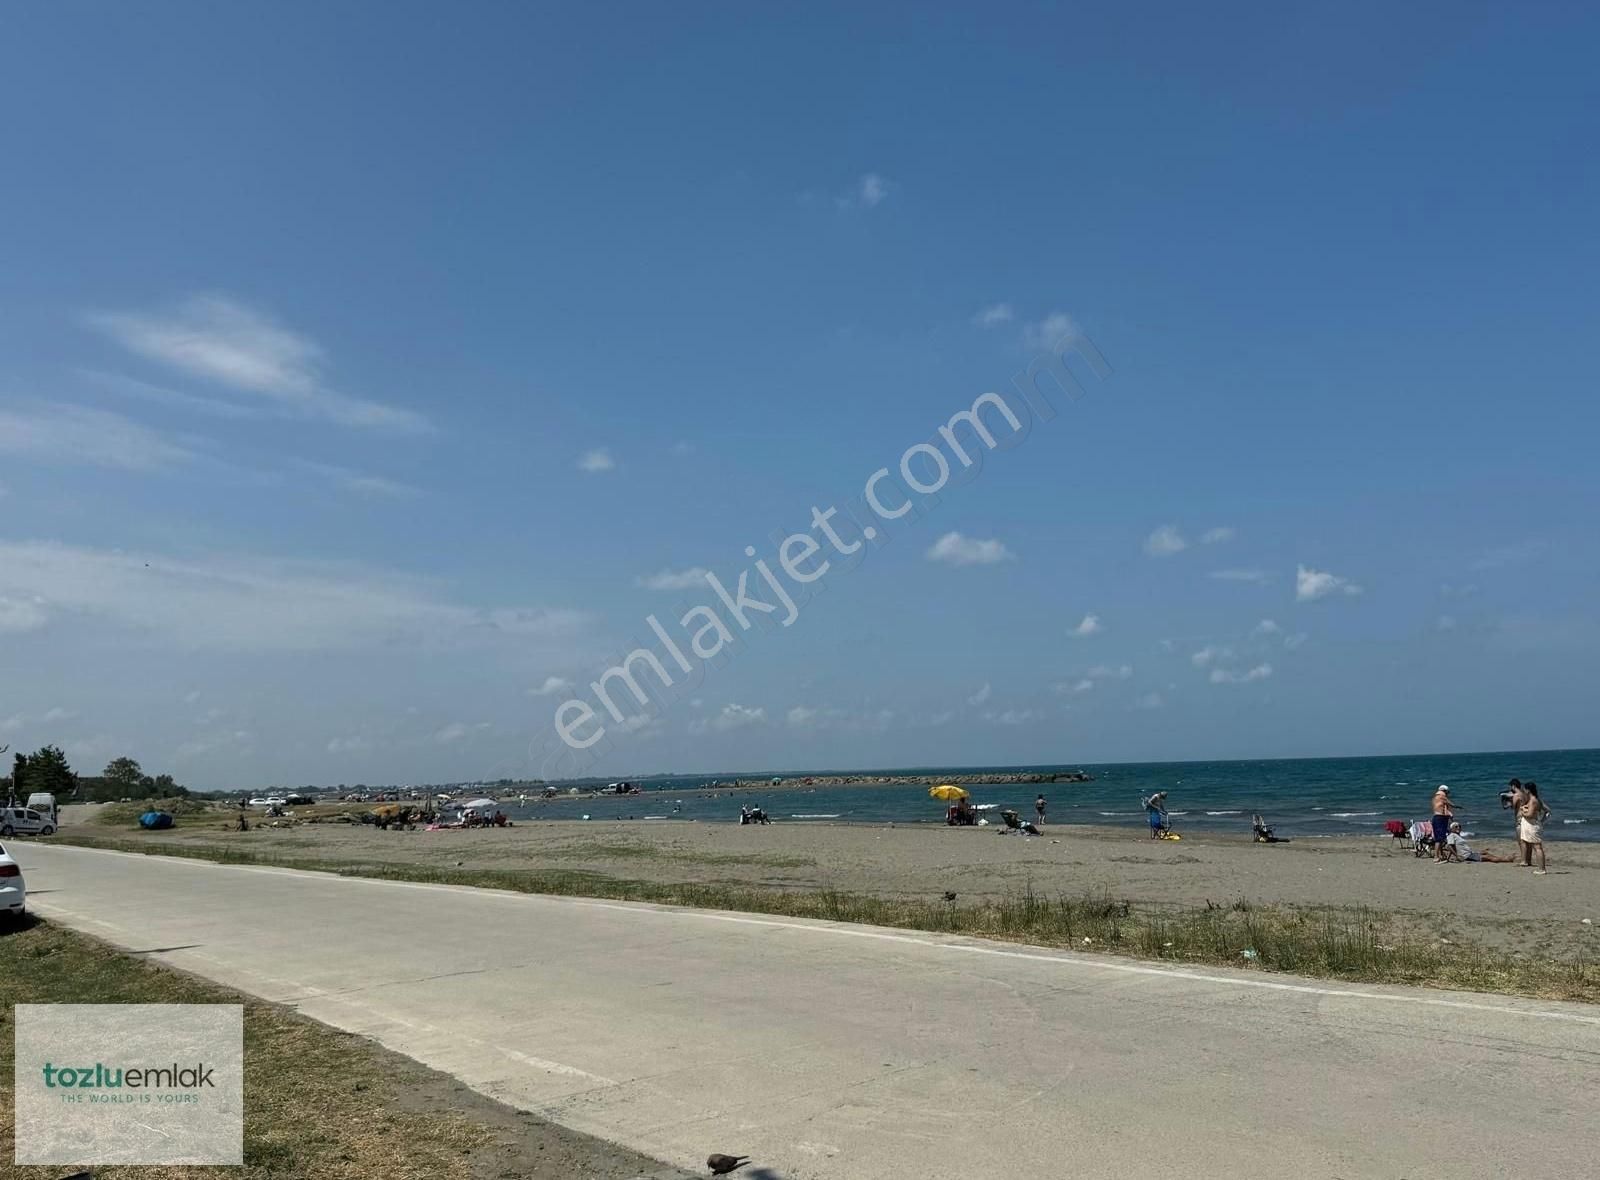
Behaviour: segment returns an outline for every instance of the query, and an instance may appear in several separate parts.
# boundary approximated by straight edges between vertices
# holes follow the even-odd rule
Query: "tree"
[[[145,781],[145,776],[137,760],[124,756],[114,760],[107,765],[103,773],[104,778],[129,790],[142,786]]]
[[[49,793],[63,799],[70,796],[77,788],[77,777],[72,771],[66,760],[64,753],[60,748],[47,745],[26,758],[25,766],[19,763],[18,770],[24,780],[21,784],[14,783],[14,789],[20,797],[30,793]]]

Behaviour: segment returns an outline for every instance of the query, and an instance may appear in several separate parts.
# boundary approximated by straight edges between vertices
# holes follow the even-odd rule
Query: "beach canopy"
[[[943,801],[955,801],[969,798],[969,792],[962,787],[952,784],[943,784],[931,787],[929,791],[930,796]]]
[[[498,805],[497,801],[489,798],[477,798],[455,805],[463,809],[472,809],[478,811],[493,811],[497,809]]]

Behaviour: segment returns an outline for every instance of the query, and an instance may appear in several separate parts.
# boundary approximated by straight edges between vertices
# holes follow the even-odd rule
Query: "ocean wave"
[[[1132,812],[1100,811],[1096,813],[1105,817],[1118,817],[1133,816],[1143,814],[1142,812]]]
[[[1173,810],[1168,812],[1169,816],[1185,816],[1190,813],[1186,811]]]
[[[1243,814],[1241,810],[1221,810],[1219,811],[1205,811],[1206,816],[1227,816]]]
[[[840,818],[840,813],[832,813],[830,814],[793,814],[789,818],[800,819],[825,819]]]
[[[1345,812],[1331,813],[1332,817],[1337,818],[1348,818],[1376,816],[1380,813],[1376,811],[1363,811],[1361,812]]]
[[[1580,818],[1581,819],[1563,819],[1562,824],[1584,824],[1588,820]]]

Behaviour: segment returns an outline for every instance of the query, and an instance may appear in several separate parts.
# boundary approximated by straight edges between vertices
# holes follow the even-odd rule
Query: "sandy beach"
[[[770,826],[659,821],[539,821],[504,829],[402,832],[338,823],[258,828],[248,833],[226,832],[220,819],[187,819],[171,833],[141,833],[90,825],[78,829],[135,840],[154,849],[164,843],[201,844],[338,864],[374,862],[497,870],[530,869],[567,870],[629,880],[739,884],[789,890],[829,889],[894,897],[937,897],[950,890],[966,900],[1030,890],[1048,896],[1102,892],[1137,903],[1199,906],[1237,901],[1298,906],[1363,906],[1393,914],[1415,931],[1529,954],[1566,956],[1591,945],[1600,953],[1592,923],[1600,924],[1600,844],[1552,843],[1547,877],[1517,866],[1485,863],[1435,865],[1386,839],[1351,837],[1259,845],[1241,837],[1200,836],[1164,843],[1125,828],[1047,826],[1040,838],[1000,834],[993,828],[776,822]],[[1511,841],[1479,840],[1478,847],[1512,855]]]

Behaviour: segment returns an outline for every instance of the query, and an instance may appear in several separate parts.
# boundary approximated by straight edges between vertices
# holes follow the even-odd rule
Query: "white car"
[[[0,837],[9,837],[19,834],[35,834],[47,836],[54,834],[55,825],[47,814],[25,807],[0,808]]]
[[[0,912],[13,920],[20,920],[26,914],[26,891],[21,869],[7,852],[4,847],[0,845]]]

